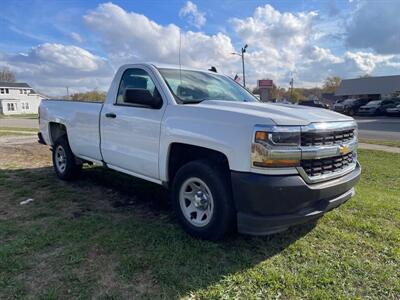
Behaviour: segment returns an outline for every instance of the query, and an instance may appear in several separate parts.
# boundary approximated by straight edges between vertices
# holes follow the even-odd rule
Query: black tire
[[[354,113],[354,109],[350,109],[348,113],[349,116],[354,116],[355,112]]]
[[[228,172],[215,164],[207,161],[200,160],[190,162],[181,167],[176,174],[173,180],[171,192],[172,196],[172,205],[175,213],[181,224],[186,231],[194,237],[210,240],[218,240],[236,229],[236,210],[233,203],[229,176]],[[213,212],[208,224],[200,227],[192,224],[186,218],[180,204],[180,193],[184,183],[193,178],[198,178],[206,184],[212,195],[213,201]]]
[[[66,181],[70,181],[76,179],[79,175],[82,168],[82,164],[77,163],[76,158],[72,152],[70,147],[66,136],[62,136],[55,142],[53,147],[52,154],[53,165],[56,175],[61,179]],[[59,149],[63,149],[65,154],[65,167],[61,168],[57,161],[58,157]]]

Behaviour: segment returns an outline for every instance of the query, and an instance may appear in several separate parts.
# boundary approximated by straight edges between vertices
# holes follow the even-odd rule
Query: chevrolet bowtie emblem
[[[344,155],[348,153],[349,151],[349,147],[347,146],[341,145],[339,148],[339,150],[340,154]]]

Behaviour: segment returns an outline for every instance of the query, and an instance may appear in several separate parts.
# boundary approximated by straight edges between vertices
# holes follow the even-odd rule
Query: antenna
[[[181,28],[179,28],[179,62],[180,78],[180,84],[182,84],[181,75],[181,51],[182,35]]]

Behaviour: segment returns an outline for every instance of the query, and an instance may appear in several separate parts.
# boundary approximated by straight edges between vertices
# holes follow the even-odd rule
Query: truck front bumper
[[[341,205],[354,195],[354,187],[360,178],[361,168],[357,162],[356,168],[349,173],[339,178],[324,182],[313,184],[308,184],[298,175],[273,176],[231,171],[232,188],[234,200],[237,211],[237,223],[239,232],[254,235],[266,235],[282,231],[293,225],[300,224],[319,217],[325,213]]]

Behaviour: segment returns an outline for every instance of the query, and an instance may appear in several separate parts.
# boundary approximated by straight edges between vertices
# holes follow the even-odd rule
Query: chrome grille
[[[301,166],[309,177],[313,177],[317,176],[333,174],[334,173],[340,171],[344,169],[354,162],[355,162],[355,156],[353,152],[351,152],[344,155],[319,159],[301,160]]]
[[[301,146],[314,146],[327,145],[340,144],[348,142],[354,138],[354,129],[346,129],[348,130],[343,130],[324,132],[301,132]]]

